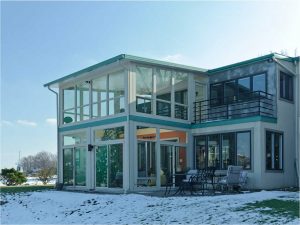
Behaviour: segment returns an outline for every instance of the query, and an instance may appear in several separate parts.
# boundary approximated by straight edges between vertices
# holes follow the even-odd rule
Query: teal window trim
[[[230,125],[243,123],[256,122],[260,121],[263,122],[273,123],[277,123],[277,118],[270,117],[264,116],[255,116],[253,117],[249,117],[236,119],[232,119],[219,121],[213,121],[204,123],[194,124],[191,127],[192,129],[201,128],[211,127],[218,126]]]
[[[120,117],[115,117],[102,120],[87,122],[88,123],[76,124],[71,126],[61,127],[58,129],[60,133],[61,132],[70,131],[80,129],[105,125],[119,123],[127,121],[127,116],[122,116]]]

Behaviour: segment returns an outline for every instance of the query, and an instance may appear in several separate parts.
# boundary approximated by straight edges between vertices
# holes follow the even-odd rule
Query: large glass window
[[[253,91],[256,92],[254,91],[259,91],[266,92],[266,74],[261,74],[253,76]]]
[[[89,90],[90,84],[86,82],[84,82],[76,86],[76,94],[77,104],[76,113],[77,117],[76,121],[80,121],[89,119],[89,97]]]
[[[137,100],[136,111],[151,114],[152,112],[153,87],[152,68],[142,67],[136,67],[136,92]]]
[[[137,182],[138,186],[156,186],[156,161],[155,146],[155,142],[147,141],[139,141],[138,144],[137,160],[138,164],[138,180]]]
[[[71,145],[85,144],[87,143],[87,139],[86,132],[77,132],[79,133],[74,133],[63,135],[63,144],[64,146]]]
[[[156,113],[157,115],[166,116],[170,117],[171,115],[171,87],[172,76],[171,71],[164,70],[160,69],[156,69],[156,100],[157,98],[156,105]]]
[[[188,106],[188,94],[187,90],[188,82],[188,75],[185,73],[180,72],[176,72],[175,74],[174,72],[174,86],[175,106],[175,118],[187,120]]]
[[[121,144],[111,144],[109,145],[101,145],[96,147],[96,186],[98,187],[121,188],[123,187],[123,145]]]
[[[86,149],[84,148],[75,148],[75,185],[81,186],[85,186],[86,184]]]
[[[117,72],[119,73],[110,74],[109,77],[109,87],[108,91],[109,101],[109,115],[111,115],[123,112],[125,111],[124,98],[125,91],[124,88],[124,76],[123,72]]]
[[[63,149],[63,181],[64,185],[72,185],[74,184],[73,173],[73,148],[66,148],[68,149]]]
[[[120,139],[124,139],[124,127],[116,127],[116,128],[98,129],[94,131],[94,142],[97,143],[102,142],[100,141],[115,140]]]
[[[292,76],[287,74],[283,72],[280,72],[280,97],[284,99],[286,99],[290,101],[293,101],[293,78]]]
[[[251,151],[251,136],[250,132],[238,132],[236,137],[237,141],[236,146],[237,144],[237,165],[240,166],[241,166],[245,169],[250,169],[251,167],[251,157],[250,159]]]
[[[93,118],[107,116],[107,76],[102,76],[92,81],[92,107],[93,115],[92,113]]]
[[[234,165],[235,163],[235,134],[233,133],[225,133],[227,134],[222,134],[222,150],[221,159],[222,157],[221,168],[226,170],[229,165]]]
[[[283,135],[280,133],[268,131],[266,131],[266,169],[269,170],[282,170],[283,168]]]
[[[67,148],[63,149],[63,181],[64,185],[86,186],[86,148],[84,147],[76,147],[74,148]]]
[[[240,100],[248,99],[249,97],[249,92],[251,92],[251,90],[250,77],[245,77],[247,78],[242,78],[238,79],[238,95]]]
[[[210,92],[211,104],[214,105],[218,105],[223,103],[223,97],[224,99],[223,90],[223,84],[221,83],[217,83],[219,84],[212,84],[210,88]]]
[[[206,151],[207,153],[206,146],[206,136],[200,136],[195,138],[195,143],[196,147],[195,151],[196,157],[196,169],[204,169],[206,166]]]
[[[236,82],[234,79],[233,81],[225,82],[224,85],[224,102],[226,103],[230,103],[236,100],[235,97],[236,99]]]
[[[180,143],[185,144],[187,143],[188,139],[187,133],[184,131],[174,130],[164,129],[160,129],[160,139],[161,141],[176,142]]]
[[[219,168],[220,162],[219,145],[219,136],[218,134],[216,135],[209,135],[208,138],[208,167],[214,167]]]
[[[226,170],[229,165],[236,165],[243,166],[243,169],[251,169],[251,134],[249,130],[244,132],[236,132],[220,134],[204,135],[199,136],[195,138],[195,150],[196,168],[201,169],[207,167],[214,167],[217,169],[222,169]]]
[[[75,122],[75,87],[70,87],[63,90],[63,123],[68,123]]]

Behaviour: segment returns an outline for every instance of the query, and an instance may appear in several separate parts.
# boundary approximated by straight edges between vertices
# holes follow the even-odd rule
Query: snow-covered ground
[[[1,205],[1,224],[67,224],[71,223],[82,224],[182,224],[250,224],[258,223],[269,224],[299,224],[300,220],[298,219],[291,220],[286,217],[279,216],[274,217],[254,211],[237,211],[238,208],[243,207],[247,203],[269,199],[295,200],[299,199],[299,193],[293,192],[269,191],[264,191],[253,193],[238,194],[232,195],[195,197],[191,196],[161,198],[135,194],[121,195],[95,194],[80,193],[57,191],[45,191],[41,192],[21,193],[13,195],[2,195],[2,201],[6,200],[7,204]]]

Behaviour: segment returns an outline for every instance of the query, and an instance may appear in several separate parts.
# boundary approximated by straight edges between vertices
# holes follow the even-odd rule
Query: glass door
[[[165,186],[170,178],[171,177],[172,177],[175,171],[174,170],[174,161],[173,150],[173,146],[171,145],[161,145],[160,147],[161,165],[160,178],[161,182],[161,186]]]
[[[96,146],[95,154],[96,168],[96,187],[120,188],[124,187],[123,186],[123,144],[119,143],[117,144],[111,144]]]
[[[161,184],[162,187],[166,185],[168,183],[166,182],[171,182],[176,185],[178,185],[183,177],[183,173],[184,175],[186,171],[186,147],[177,146],[173,145],[168,145],[162,144],[160,148],[161,164],[161,172],[160,176]]]

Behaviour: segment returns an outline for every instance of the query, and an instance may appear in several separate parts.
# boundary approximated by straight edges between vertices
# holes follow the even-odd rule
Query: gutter
[[[48,90],[49,90],[55,94],[56,96],[56,110],[57,126],[57,175],[56,184],[60,183],[59,182],[59,159],[58,161],[59,153],[59,134],[58,130],[59,124],[59,110],[58,105],[59,105],[58,103],[59,97],[57,92],[50,88],[50,86],[47,86]]]

